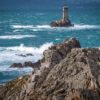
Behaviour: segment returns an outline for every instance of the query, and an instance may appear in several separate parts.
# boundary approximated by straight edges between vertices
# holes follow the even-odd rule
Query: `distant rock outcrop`
[[[51,22],[50,25],[52,27],[70,27],[75,25],[70,23],[72,22],[69,20],[68,11],[68,7],[64,6],[66,7],[63,7],[63,18],[60,20]]]
[[[70,23],[72,22],[68,19],[67,20],[63,20],[55,21],[51,22],[50,25],[52,27],[70,27],[75,25]]]
[[[28,76],[24,76],[19,78],[15,80],[10,82],[3,86],[0,86],[0,96],[1,100],[100,100],[100,50],[96,48],[81,48],[79,41],[75,40],[77,39],[72,38],[72,39],[67,40],[60,44],[55,45],[49,48],[48,50],[44,51],[44,55],[43,59],[39,61],[39,68],[34,70],[33,70],[32,74]]]

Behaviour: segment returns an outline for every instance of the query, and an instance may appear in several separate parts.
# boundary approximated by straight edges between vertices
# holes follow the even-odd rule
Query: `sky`
[[[66,3],[69,5],[78,5],[82,4],[80,5],[84,4],[82,5],[86,4],[90,4],[88,3],[93,4],[91,3],[96,4],[94,3],[98,4],[99,3],[100,5],[100,0],[0,0],[0,9],[18,9],[22,8],[29,9],[33,9],[37,7],[39,8],[40,6],[43,7],[44,7],[44,3],[45,5],[49,4],[48,7],[51,7],[49,6],[53,7],[57,5],[61,5],[60,4],[62,5]]]

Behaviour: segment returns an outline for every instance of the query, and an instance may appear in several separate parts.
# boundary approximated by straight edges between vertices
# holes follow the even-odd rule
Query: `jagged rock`
[[[12,68],[23,68],[23,65],[20,63],[15,63],[10,66]]]
[[[23,66],[27,67],[28,66],[33,67],[33,63],[30,61],[28,62],[24,62],[24,65]]]
[[[26,67],[39,68],[40,64],[40,59],[38,62],[34,63],[30,62],[32,61],[24,62],[23,66]]]
[[[39,69],[34,71],[33,72],[27,79],[24,83],[20,80],[23,80],[23,78],[19,78],[18,81],[12,81],[7,84],[4,86],[0,87],[0,97],[4,99],[3,100],[13,100],[100,100],[100,50],[96,48],[80,48],[80,46],[79,42],[75,39],[69,39],[71,40],[67,40],[62,43],[51,47],[47,50],[44,52],[44,56],[42,60],[39,61]]]
[[[72,38],[70,39],[66,41],[66,39],[63,43],[56,45],[55,45],[51,47],[47,50],[45,50],[43,54],[44,56],[43,60],[44,58],[44,62],[48,62],[49,64],[47,65],[52,66],[53,66],[58,63],[63,59],[65,58],[67,54],[71,51],[72,48],[80,48],[81,47],[79,41],[74,38]]]

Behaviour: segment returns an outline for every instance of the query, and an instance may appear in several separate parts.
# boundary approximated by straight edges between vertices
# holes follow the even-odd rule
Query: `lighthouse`
[[[63,21],[67,21],[69,19],[68,14],[68,8],[69,7],[65,6],[63,8]]]
[[[63,8],[62,14],[63,14],[61,19],[56,21],[51,22],[50,25],[52,27],[71,27],[75,25],[71,24],[71,22],[69,18],[68,12],[68,8],[69,7],[65,6]]]

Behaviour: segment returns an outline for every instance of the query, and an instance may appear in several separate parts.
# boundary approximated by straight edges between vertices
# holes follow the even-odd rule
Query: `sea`
[[[96,48],[100,47],[100,1],[98,0],[88,0],[84,1],[80,0],[47,0],[41,1],[43,0],[36,0],[39,1],[33,0],[30,8],[30,4],[29,6],[18,7],[18,5],[14,7],[10,8],[0,9],[0,84],[3,84],[11,80],[23,75],[29,74],[32,72],[32,68],[26,67],[28,68],[10,68],[10,66],[14,63],[23,63],[26,61],[32,61],[33,63],[37,61],[43,57],[43,51],[47,49],[51,46],[55,44],[63,42],[66,39],[72,38],[73,37],[79,40],[82,47],[83,48],[92,48],[96,47]],[[64,6],[67,5],[69,9],[69,17],[71,21],[74,25],[74,27],[70,27],[66,28],[67,27],[62,27],[54,28],[49,25],[52,21],[61,19],[62,17],[62,7]],[[26,54],[31,54],[33,55],[25,56],[20,56],[23,55],[28,55]]]

